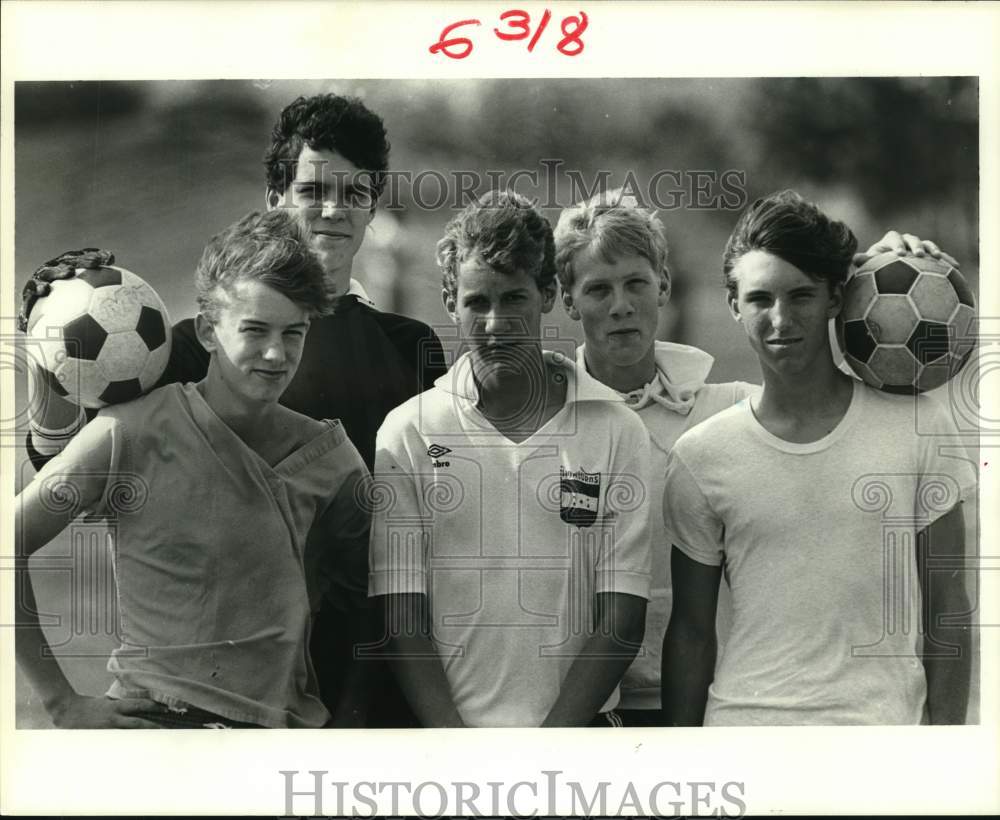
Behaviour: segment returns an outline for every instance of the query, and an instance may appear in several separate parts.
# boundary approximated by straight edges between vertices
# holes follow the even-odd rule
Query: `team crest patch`
[[[560,467],[560,516],[563,521],[581,527],[590,527],[596,522],[601,481],[600,473],[589,473],[583,470],[571,471]]]

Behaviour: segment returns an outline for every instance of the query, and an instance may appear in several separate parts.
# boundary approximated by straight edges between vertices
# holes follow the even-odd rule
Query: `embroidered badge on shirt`
[[[590,527],[596,522],[601,482],[601,473],[592,474],[582,470],[573,471],[560,467],[560,518],[567,523],[582,527]]]

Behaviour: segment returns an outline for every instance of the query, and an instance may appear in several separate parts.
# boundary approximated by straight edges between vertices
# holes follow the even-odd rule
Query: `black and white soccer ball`
[[[72,279],[52,281],[50,294],[36,302],[31,312],[27,330],[32,342],[32,351],[41,373],[55,393],[86,408],[97,408],[134,399],[154,386],[166,368],[171,346],[171,324],[165,307],[156,292],[139,276],[121,267],[104,266],[92,269],[78,269]]]
[[[930,257],[898,256],[894,253],[884,253],[872,258],[856,271],[845,284],[843,308],[836,322],[837,337],[847,364],[867,384],[890,393],[912,394],[936,388],[955,376],[967,363],[976,344],[976,313],[974,296],[961,273],[946,262]]]

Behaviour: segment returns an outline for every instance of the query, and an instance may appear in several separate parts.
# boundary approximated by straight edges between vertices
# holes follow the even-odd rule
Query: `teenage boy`
[[[620,701],[616,711],[627,727],[660,725],[661,647],[671,608],[669,552],[663,545],[666,539],[657,499],[662,499],[667,453],[683,431],[741,400],[758,388],[745,382],[705,383],[715,359],[705,351],[686,345],[656,340],[660,310],[670,298],[668,247],[663,225],[659,218],[619,190],[603,193],[562,212],[555,230],[556,264],[564,307],[571,318],[581,322],[586,342],[577,348],[577,367],[618,392],[647,428],[650,437],[651,473],[652,586],[643,646],[622,680]],[[723,630],[728,620],[728,607],[720,607]]]
[[[649,587],[648,452],[645,429],[619,396],[562,356],[541,349],[541,317],[552,309],[556,296],[553,238],[547,220],[521,196],[504,191],[485,195],[449,223],[437,251],[443,274],[443,302],[468,349],[433,387],[390,413],[378,434],[375,505],[372,530],[370,592],[387,616],[390,659],[406,696],[423,726],[574,726],[597,720],[641,642]]]
[[[311,320],[332,306],[322,268],[306,243],[306,231],[286,213],[249,214],[209,243],[198,267],[196,332],[209,357],[208,374],[196,384],[169,384],[135,400],[106,409],[49,462],[16,499],[15,526],[24,556],[31,555],[65,528],[79,512],[116,513],[115,574],[117,599],[122,612],[122,646],[113,652],[108,667],[114,678],[106,698],[75,693],[51,652],[39,623],[30,576],[17,588],[21,626],[16,645],[18,660],[58,728],[322,727],[331,716],[321,701],[307,646],[311,615],[304,567],[306,535],[312,528],[324,533],[323,549],[349,548],[352,539],[367,543],[368,513],[363,504],[368,470],[338,421],[316,421],[277,403],[296,371]]]
[[[964,616],[969,608],[962,575],[954,565],[965,553],[961,497],[974,489],[976,477],[970,462],[940,450],[957,434],[953,422],[936,400],[927,396],[903,397],[874,390],[836,368],[827,327],[841,309],[843,288],[857,244],[852,232],[791,191],[783,191],[754,202],[741,216],[725,248],[724,263],[729,311],[745,330],[764,374],[761,394],[720,413],[680,437],[670,454],[663,500],[664,516],[672,545],[673,611],[664,641],[662,695],[667,725],[963,723],[967,704],[971,650],[968,625],[943,623],[943,616]],[[734,619],[724,654],[715,670],[715,605],[723,565],[731,585]],[[892,540],[887,540],[886,514],[897,522]]]
[[[306,341],[298,371],[281,398],[282,405],[315,419],[339,419],[370,470],[373,464],[376,432],[390,409],[430,386],[444,370],[440,341],[427,325],[409,318],[377,310],[351,275],[354,257],[361,247],[387,178],[389,145],[382,119],[357,99],[331,94],[298,98],[283,109],[274,126],[265,159],[267,209],[287,209],[309,228],[311,245],[324,270],[327,288],[340,297],[335,315],[317,318]],[[338,570],[309,578],[312,585],[325,594],[312,633],[312,650],[327,707],[335,706],[359,635],[359,613],[364,605],[366,554],[343,558]],[[37,405],[42,415],[31,421],[27,447],[36,469],[66,445],[88,420],[82,409],[49,392]],[[173,327],[171,357],[160,384],[200,381],[206,374],[210,357],[197,338],[194,320],[185,318]],[[21,318],[24,325],[35,300],[48,292],[47,280],[71,276],[77,267],[111,263],[111,253],[90,250],[66,254],[41,267],[25,287]],[[403,702],[386,675],[374,673],[375,703],[370,720],[376,725],[409,725],[413,718],[396,707]],[[354,723],[365,720],[363,711],[355,716]],[[320,547],[310,543],[309,556]]]

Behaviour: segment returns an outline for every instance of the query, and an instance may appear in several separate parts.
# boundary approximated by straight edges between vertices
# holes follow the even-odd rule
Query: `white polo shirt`
[[[643,424],[614,391],[593,379],[561,354],[543,352],[546,364],[567,378],[566,404],[541,429],[519,444],[504,437],[476,408],[478,397],[468,353],[429,390],[391,411],[378,433],[375,471],[376,505],[373,516],[369,594],[422,593],[428,597],[432,632],[457,708],[468,726],[538,726],[555,703],[569,668],[587,640],[593,624],[595,592],[615,592],[648,598],[650,585],[649,484],[649,444]]]

